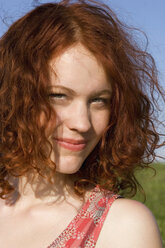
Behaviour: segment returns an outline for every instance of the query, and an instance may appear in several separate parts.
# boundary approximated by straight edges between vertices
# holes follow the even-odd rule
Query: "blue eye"
[[[106,98],[105,98],[97,97],[99,98],[95,98],[90,101],[92,102],[97,103],[101,103],[106,104],[110,101]]]

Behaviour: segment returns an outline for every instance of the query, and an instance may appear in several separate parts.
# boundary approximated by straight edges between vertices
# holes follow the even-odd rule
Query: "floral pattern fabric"
[[[89,198],[75,217],[70,223],[67,227],[58,237],[58,238],[53,241],[47,248],[94,248],[96,244],[98,238],[102,227],[110,207],[114,201],[114,200],[120,196],[116,195],[115,195],[108,191],[104,190],[100,190],[98,186],[92,191],[92,192]]]

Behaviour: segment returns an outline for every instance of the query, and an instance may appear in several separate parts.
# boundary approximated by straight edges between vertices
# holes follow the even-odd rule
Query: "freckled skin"
[[[68,174],[75,173],[81,166],[84,161],[94,148],[100,139],[104,131],[108,124],[110,113],[109,104],[111,93],[111,85],[107,78],[103,67],[98,63],[96,59],[86,48],[80,44],[67,50],[60,56],[54,59],[50,62],[51,70],[51,80],[52,88],[50,92],[50,98],[56,113],[56,123],[52,120],[48,127],[51,129],[50,140],[53,146],[53,151],[50,158],[57,164],[57,171]],[[61,146],[59,143],[55,142],[54,137],[59,138],[68,138],[76,140],[84,140],[86,143],[85,147],[80,151],[73,151]]]

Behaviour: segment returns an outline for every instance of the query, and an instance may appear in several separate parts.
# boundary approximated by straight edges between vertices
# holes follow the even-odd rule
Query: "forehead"
[[[66,50],[63,54],[56,58],[52,59],[50,63],[51,71],[51,82],[52,86],[59,85],[71,88],[78,91],[82,91],[86,90],[87,91],[92,89],[96,90],[100,90],[105,87],[110,89],[111,87],[110,82],[109,82],[103,67],[97,60],[93,54],[82,45],[77,45]]]

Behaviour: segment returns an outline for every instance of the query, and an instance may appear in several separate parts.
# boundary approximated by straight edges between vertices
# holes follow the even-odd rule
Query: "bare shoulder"
[[[160,236],[158,227],[155,219],[153,215],[149,209],[143,204],[137,201],[128,199],[117,199],[112,205],[106,219],[101,232],[98,242],[101,242],[102,246],[99,247],[108,248],[108,247],[121,248],[130,248],[134,247],[141,248],[163,248]],[[104,245],[103,240],[107,240],[106,245]],[[95,246],[98,247],[100,246]]]
[[[155,221],[154,217],[151,211],[142,203],[135,200],[120,198],[116,200],[111,207],[111,214],[108,215],[115,214],[116,214],[124,220],[129,220],[129,221],[133,220],[131,219],[136,220],[136,224],[143,222],[143,224],[144,224],[146,220],[148,224],[148,221]],[[134,224],[135,224],[135,222],[131,223]]]

